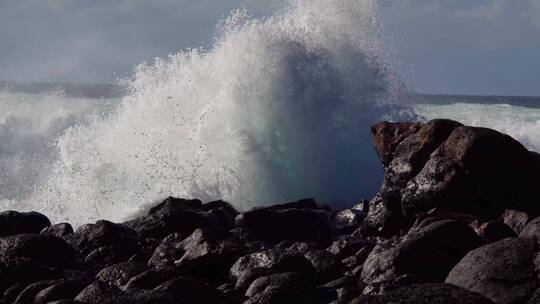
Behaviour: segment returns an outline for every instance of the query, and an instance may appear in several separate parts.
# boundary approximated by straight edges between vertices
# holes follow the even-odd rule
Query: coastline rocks
[[[240,290],[246,290],[253,281],[262,276],[278,273],[289,272],[295,272],[303,274],[307,276],[313,276],[315,272],[313,266],[303,255],[297,254],[287,254],[281,251],[271,250],[253,253],[239,258],[230,269],[230,276],[233,283],[235,283],[235,289]]]
[[[534,260],[538,252],[535,241],[531,239],[513,238],[508,238],[479,248],[468,253],[450,272],[445,282],[479,293],[500,304],[525,303],[530,299],[539,286],[537,270],[535,268]]]
[[[478,294],[452,285],[438,283],[440,284],[427,284],[413,285],[396,289],[385,294],[386,295],[370,296],[362,296],[347,303],[348,304],[386,304],[390,303],[411,304],[495,304],[492,301]]]
[[[129,304],[215,303],[230,304],[329,304],[366,303],[495,304],[537,304],[540,298],[540,222],[538,200],[540,196],[540,156],[527,150],[509,137],[488,129],[466,127],[449,120],[435,120],[427,123],[379,123],[373,127],[375,147],[386,172],[384,184],[374,198],[346,209],[336,210],[309,199],[253,209],[240,213],[226,201],[201,202],[195,199],[168,198],[150,209],[147,214],[125,223],[102,221],[81,226],[75,231],[67,222],[53,225],[40,213],[0,212],[0,304]]]
[[[482,242],[472,229],[464,223],[457,221],[445,220],[435,222],[418,228],[414,227],[407,235],[396,241],[389,241],[377,245],[366,260],[363,266],[361,277],[366,283],[374,284],[392,281],[404,276],[413,276],[417,282],[443,282],[449,272],[460,260],[469,251],[480,246]]]
[[[78,228],[75,233],[66,235],[64,238],[72,247],[82,254],[87,255],[99,248],[106,246],[119,246],[128,251],[134,251],[137,247],[137,237],[135,231],[123,225],[103,220],[99,220],[94,224],[87,224]]]
[[[22,213],[15,211],[7,211],[0,213],[0,237],[19,234],[38,233],[45,228],[50,226],[51,224],[50,220],[44,215],[37,212],[32,212]]]
[[[61,224],[56,224],[45,228],[41,230],[40,234],[47,235],[52,235],[61,238],[74,233],[74,231],[72,227],[69,223],[59,223]]]
[[[223,201],[215,201],[203,205],[200,200],[188,200],[169,197],[163,202],[156,206],[151,208],[147,216],[143,216],[131,221],[125,223],[126,226],[136,231],[140,238],[163,238],[173,233],[179,233],[185,237],[189,235],[199,228],[224,227],[232,227],[234,223],[234,219],[238,213],[231,205]]]
[[[238,216],[236,220],[236,226],[243,227],[252,230],[260,236],[265,241],[275,244],[284,241],[329,243],[332,235],[329,220],[325,210],[319,209],[314,201],[312,199],[268,207],[255,208]]]
[[[382,122],[375,125],[372,130],[377,151],[385,170],[385,180],[377,198],[372,204],[366,223],[373,229],[384,235],[396,234],[413,223],[415,215],[437,207],[457,212],[474,215],[484,220],[495,220],[507,209],[511,209],[525,212],[531,215],[539,215],[540,205],[530,199],[540,197],[540,159],[511,137],[490,129],[464,126],[451,120],[434,120],[424,124],[396,123]]]

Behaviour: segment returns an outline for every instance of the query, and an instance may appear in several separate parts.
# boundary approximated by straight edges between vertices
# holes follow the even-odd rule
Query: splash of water
[[[54,220],[67,220],[78,224],[101,218],[119,220],[166,196],[195,197],[205,200],[223,198],[242,208],[262,204],[311,197],[330,204],[346,203],[371,195],[379,185],[382,173],[372,148],[368,126],[389,112],[388,103],[399,99],[401,84],[392,64],[377,18],[376,0],[291,0],[286,8],[269,17],[251,19],[245,11],[236,11],[219,26],[219,33],[212,48],[188,50],[137,67],[132,79],[126,82],[130,92],[112,114],[97,117],[90,123],[77,125],[67,130],[57,141],[57,156],[49,175],[39,184],[31,199],[17,208],[39,210],[51,215]]]

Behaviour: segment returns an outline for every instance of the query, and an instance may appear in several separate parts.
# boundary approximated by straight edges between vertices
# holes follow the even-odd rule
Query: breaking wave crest
[[[129,92],[113,110],[92,117],[67,129],[56,141],[53,160],[46,176],[40,178],[29,198],[16,202],[17,208],[44,211],[56,221],[65,220],[78,224],[102,218],[120,220],[169,195],[200,198],[204,200],[224,198],[239,208],[309,197],[331,204],[349,203],[373,194],[380,184],[382,173],[372,147],[369,126],[377,120],[399,113],[398,103],[403,86],[395,69],[377,19],[376,0],[291,0],[286,7],[270,17],[252,18],[243,10],[235,11],[219,25],[215,42],[211,48],[186,50],[137,67],[132,78],[124,82]]]

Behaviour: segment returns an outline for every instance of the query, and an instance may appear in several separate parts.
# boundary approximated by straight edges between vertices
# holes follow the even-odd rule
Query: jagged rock
[[[466,224],[460,221],[444,220],[413,228],[410,232],[396,243],[390,242],[378,244],[370,254],[364,264],[361,275],[363,280],[368,283],[379,283],[393,280],[404,275],[413,275],[421,282],[440,282],[444,280],[449,272],[467,252],[481,245],[481,241],[474,231]]]
[[[314,250],[317,250],[322,249],[320,245],[316,243],[312,242],[297,242],[285,241],[278,244],[273,247],[275,250],[282,251],[283,253],[296,255],[300,254],[302,255]]]
[[[22,213],[15,211],[7,211],[0,213],[0,236],[6,236],[20,234],[38,233],[45,228],[51,225],[50,220],[44,215],[37,212],[32,212]]]
[[[328,243],[331,238],[331,228],[325,211],[314,209],[317,207],[313,200],[304,200],[302,201],[269,207],[257,208],[242,214],[237,217],[237,225],[245,228],[252,229],[261,236],[263,240],[276,244],[283,241],[310,242]]]
[[[135,230],[138,234],[140,238],[163,238],[174,233],[178,233],[185,237],[191,234],[195,230],[201,228],[221,227],[232,228],[234,224],[234,220],[238,213],[229,203],[220,200],[207,203],[203,205],[200,200],[188,200],[169,197],[165,201],[151,209],[147,215],[125,223],[129,227]]]
[[[306,293],[315,286],[311,276],[307,278],[303,275],[299,273],[290,272],[288,273],[280,273],[261,277],[254,280],[247,290],[245,294],[248,297],[252,297],[256,294],[271,290],[287,291],[302,291]]]
[[[96,281],[88,286],[78,294],[75,300],[87,304],[162,304],[176,303],[181,300],[171,295],[166,293],[155,291],[137,291],[123,292],[115,286],[99,281]]]
[[[40,234],[49,235],[53,235],[61,238],[67,235],[74,233],[74,231],[72,227],[69,223],[59,223],[61,224],[56,224],[45,228],[41,230]]]
[[[528,214],[527,213],[514,210],[505,210],[502,216],[501,217],[503,223],[504,223],[513,229],[516,234],[520,234],[527,224],[529,223],[530,219]]]
[[[20,234],[6,237],[0,237],[0,269],[4,268],[16,260],[24,260],[36,262],[46,266],[55,267],[71,267],[74,263],[74,250],[63,240],[54,236],[35,234]]]
[[[39,281],[31,284],[22,290],[13,303],[16,304],[30,304],[34,303],[34,299],[37,294],[42,290],[58,282],[59,281],[51,280],[47,280],[43,281]]]
[[[128,261],[110,266],[103,269],[97,274],[96,278],[104,282],[120,287],[123,285],[127,284],[130,279],[131,278],[147,270],[147,266],[136,262],[132,262]]]
[[[331,253],[325,250],[318,250],[316,251],[311,251],[306,253],[305,256],[312,265],[315,270],[315,276],[318,283],[323,283],[331,281],[338,278],[345,272],[345,268],[341,261],[337,257]]]
[[[528,224],[527,224],[520,234],[520,237],[527,238],[532,238],[536,240],[540,245],[540,217],[534,219]]]
[[[4,302],[5,303],[13,303],[17,297],[22,291],[26,286],[23,284],[17,283],[6,289],[1,298]],[[0,302],[0,303],[4,303],[2,302]]]
[[[338,240],[334,241],[328,249],[328,251],[342,259],[353,255],[363,248],[367,246],[371,246],[373,244],[361,236],[346,236],[341,238]]]
[[[495,242],[505,238],[513,237],[517,237],[517,234],[507,225],[501,222],[491,221],[481,224],[476,231],[481,238],[488,243]]]
[[[188,200],[190,199],[185,199],[169,197],[161,203],[151,208],[148,213],[149,215],[156,214],[164,214],[173,211],[183,210],[187,209],[194,210],[202,210],[202,202],[197,199]]]
[[[222,303],[220,304],[235,303],[233,300],[228,298],[214,288],[205,283],[188,277],[181,276],[164,283],[154,288],[154,291],[173,295],[181,299],[192,299],[193,303],[207,304]]]
[[[151,266],[158,268],[169,268],[174,265],[174,263],[177,259],[183,255],[184,251],[182,240],[185,238],[179,233],[175,233],[168,236],[162,240],[161,244],[157,247],[148,263]]]
[[[226,280],[230,268],[237,259],[245,254],[266,248],[265,244],[258,242],[250,242],[249,237],[245,238],[242,234],[233,233],[223,229],[214,228],[212,229],[197,229],[191,235],[181,241],[179,235],[175,234],[164,239],[161,245],[157,248],[149,262],[150,265],[163,268],[170,267],[174,267],[178,269],[183,273],[198,277],[210,277],[214,280]]]
[[[176,277],[178,274],[176,271],[151,268],[137,275],[131,277],[127,283],[121,288],[124,290],[149,290],[153,289],[163,283]]]
[[[207,229],[205,230],[197,229],[194,233],[183,241],[183,247],[184,253],[174,262],[174,266],[178,268],[183,272],[198,277],[211,277],[215,279],[227,278],[229,270],[239,257],[248,253],[258,250],[264,249],[264,247],[240,240],[228,231],[220,229]]]
[[[135,252],[137,248],[137,235],[133,230],[122,224],[117,224],[107,221],[101,220],[93,224],[87,224],[78,228],[75,233],[65,236],[64,239],[83,255],[87,255],[94,250],[106,246],[121,246],[126,251],[130,251]]]
[[[430,159],[416,177],[410,181],[402,196],[402,207],[405,214],[410,214],[423,209],[433,207],[434,203],[447,209],[477,215],[484,219],[495,219],[507,209],[513,208],[538,214],[538,206],[530,203],[530,197],[537,197],[540,191],[538,187],[539,179],[538,171],[540,164],[536,158],[518,142],[510,137],[490,129],[469,127],[460,127],[455,129],[445,142],[432,154]]]
[[[404,123],[379,123],[373,129],[374,139],[378,153],[385,168],[385,180],[378,197],[371,206],[366,222],[369,226],[386,235],[395,234],[412,223],[416,214],[438,207],[453,211],[474,215],[484,220],[492,220],[497,218],[507,209],[521,210],[531,214],[540,214],[540,205],[530,203],[530,199],[540,195],[540,159],[511,137],[489,129],[460,126],[459,123],[447,120],[434,120],[425,124],[415,125]]]
[[[413,285],[400,288],[390,291],[383,295],[367,296],[361,296],[347,303],[349,304],[386,304],[390,303],[411,304],[494,304],[492,301],[476,293],[448,284],[422,284],[418,285]]]
[[[500,304],[520,303],[524,303],[528,301],[538,287],[538,281],[533,261],[536,254],[536,245],[533,239],[508,238],[479,248],[468,253],[452,270],[446,279],[446,283],[453,284],[481,294]]]
[[[252,282],[259,277],[282,272],[296,272],[304,274],[308,276],[313,275],[315,271],[311,263],[302,255],[293,255],[287,254],[274,250],[268,250],[254,253],[239,258],[230,270],[230,276],[235,285],[236,290],[246,290]]]
[[[202,207],[203,210],[208,212],[217,218],[219,222],[219,227],[225,227],[230,228],[234,226],[236,217],[239,213],[232,205],[227,202],[220,200],[214,201],[204,204]]]
[[[333,224],[335,228],[339,234],[343,234],[350,233],[355,230],[359,228],[362,224],[367,214],[367,213],[359,209],[352,208],[350,209],[346,209],[338,211],[333,217]]]
[[[105,267],[119,263],[128,260],[132,256],[134,252],[134,248],[130,247],[118,246],[104,246],[96,249],[90,252],[84,259],[85,263],[95,270],[99,270]]]
[[[68,299],[72,299],[76,297],[86,286],[93,282],[93,279],[90,277],[82,277],[79,278],[64,280],[46,287],[36,294],[32,303],[37,304],[44,304],[59,300]]]

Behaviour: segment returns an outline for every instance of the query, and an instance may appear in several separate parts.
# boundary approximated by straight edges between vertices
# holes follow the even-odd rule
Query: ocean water
[[[346,206],[376,193],[382,180],[382,170],[371,143],[370,125],[380,120],[423,120],[436,117],[454,118],[468,124],[492,127],[511,134],[533,149],[540,150],[536,129],[540,115],[539,110],[519,99],[487,101],[480,103],[475,98],[459,96],[454,99],[442,96],[410,95],[394,61],[395,56],[381,29],[375,0],[291,0],[286,7],[270,16],[253,18],[243,10],[235,11],[217,26],[214,46],[207,49],[186,50],[136,67],[132,75],[119,83],[125,95],[103,94],[77,86],[52,91],[40,85],[41,91],[23,86],[5,89],[0,97],[0,209],[33,210],[44,212],[56,222],[69,221],[77,225],[103,218],[118,221],[128,218],[167,196],[192,197],[204,200],[225,199],[240,209],[309,197],[337,206]]]

